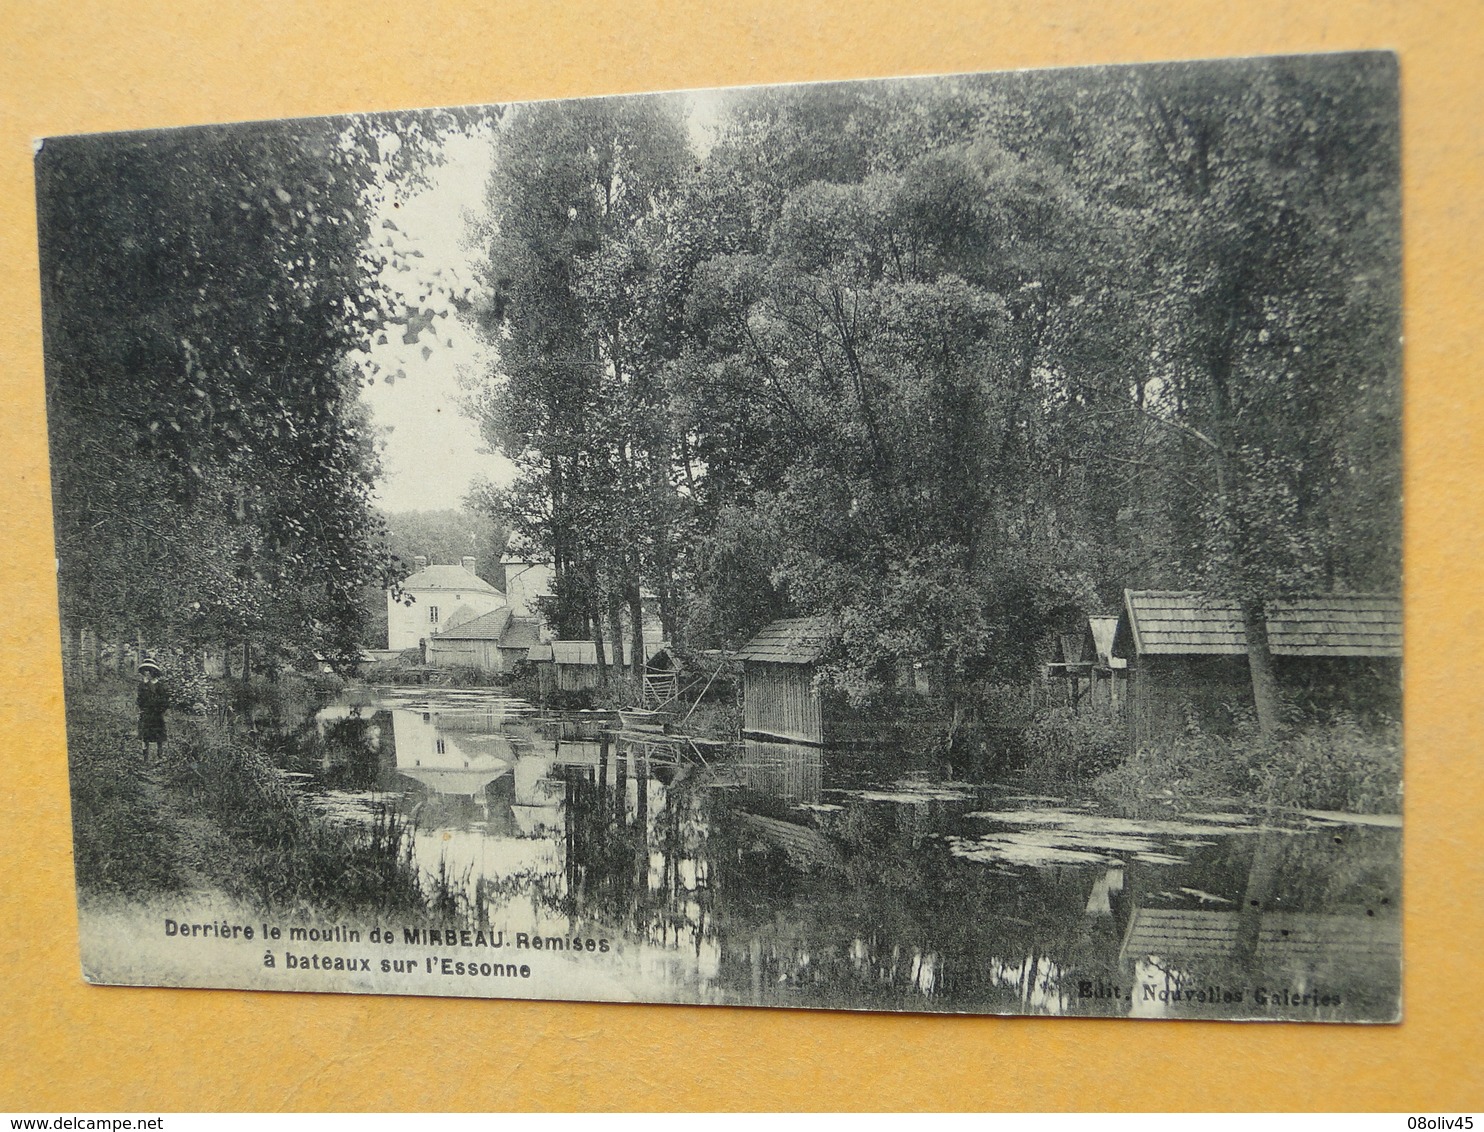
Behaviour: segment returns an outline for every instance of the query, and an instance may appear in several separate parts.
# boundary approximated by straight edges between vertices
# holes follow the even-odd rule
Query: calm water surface
[[[905,753],[849,752],[758,742],[703,751],[605,734],[565,740],[527,704],[487,690],[380,690],[360,703],[326,707],[315,724],[326,741],[284,760],[330,814],[355,822],[390,804],[415,824],[415,859],[429,892],[452,889],[495,928],[613,939],[621,980],[637,998],[770,1005],[1100,1015],[1390,1020],[1400,1011],[1400,821],[1333,814],[1247,812],[1214,798],[1196,808],[1166,800],[1124,808],[1094,797],[1032,794],[1013,782],[967,782]]]

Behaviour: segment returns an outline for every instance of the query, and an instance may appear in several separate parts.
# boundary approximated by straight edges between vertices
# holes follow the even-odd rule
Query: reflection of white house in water
[[[398,710],[392,713],[398,772],[421,783],[439,794],[477,796],[491,783],[509,770],[514,760],[514,753],[509,739],[502,736],[444,731],[433,714]]]
[[[564,797],[562,784],[551,778],[552,760],[549,752],[519,753],[509,736],[458,729],[457,725],[466,721],[461,715],[446,719],[437,713],[400,710],[393,713],[397,772],[420,783],[439,795],[473,798],[488,809],[486,819],[527,837],[564,830],[562,806]],[[489,789],[507,775],[511,778],[502,791]],[[509,818],[504,820],[497,811],[508,806]]]
[[[517,759],[514,769],[514,800],[510,808],[516,827],[524,836],[537,836],[550,832],[559,832],[565,829],[562,808],[565,795],[563,783],[550,777],[553,761],[539,755],[528,755]]]

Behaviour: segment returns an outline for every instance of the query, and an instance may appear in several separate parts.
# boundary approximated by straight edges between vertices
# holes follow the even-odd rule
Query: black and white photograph
[[[816,83],[404,111],[45,138],[35,157],[50,457],[82,974],[97,984],[913,1012],[1391,1023],[1402,1019],[1402,253],[1397,57],[1363,52]]]

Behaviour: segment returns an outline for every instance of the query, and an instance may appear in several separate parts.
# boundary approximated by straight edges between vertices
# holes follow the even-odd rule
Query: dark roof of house
[[[1400,598],[1379,594],[1340,594],[1336,595],[1306,595],[1289,601],[1274,603],[1266,615],[1270,645],[1275,655],[1330,656],[1379,656],[1400,657],[1402,653],[1402,609]]]
[[[438,635],[441,639],[474,640],[498,640],[512,618],[509,608],[502,608],[467,619],[451,616],[447,625]]]
[[[538,619],[516,617],[511,619],[505,631],[499,639],[499,647],[512,649],[521,648],[529,649],[540,644],[540,623]]]
[[[819,658],[833,633],[833,620],[827,616],[815,616],[775,620],[765,627],[735,654],[738,660],[785,664],[808,664]]]
[[[1269,644],[1273,655],[1310,657],[1401,656],[1401,600],[1382,594],[1305,595],[1268,603],[1267,616]],[[1246,653],[1246,639],[1240,606],[1233,600],[1208,596],[1198,591],[1130,591],[1125,591],[1125,609],[1116,629],[1115,655],[1238,655]]]
[[[404,590],[460,591],[499,594],[499,590],[488,582],[467,570],[461,565],[430,565],[404,579],[401,584]]]

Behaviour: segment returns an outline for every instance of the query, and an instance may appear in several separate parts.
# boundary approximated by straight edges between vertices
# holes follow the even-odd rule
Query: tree
[[[526,547],[552,556],[557,628],[562,637],[594,639],[605,672],[604,620],[615,649],[622,637],[622,609],[627,604],[634,663],[642,666],[642,588],[651,562],[663,496],[670,488],[671,446],[656,384],[656,354],[642,296],[649,286],[648,245],[640,230],[659,218],[661,202],[676,182],[687,153],[674,99],[639,98],[523,107],[502,135],[490,195],[488,304],[470,312],[498,350],[499,360],[483,410],[484,434],[520,469],[517,482],[495,500],[502,518]]]
[[[1395,588],[1399,579],[1399,229],[1395,61],[1386,56],[1274,60],[1234,67],[1172,66],[1130,76],[1125,103],[1134,110],[1147,245],[1151,250],[1152,322],[1159,336],[1147,409],[1184,434],[1187,458],[1210,487],[1203,517],[1203,572],[1207,588],[1241,603],[1259,723],[1266,732],[1279,725],[1279,700],[1266,633],[1266,610],[1272,599],[1313,587]]]
[[[406,144],[392,162],[377,147],[394,120],[326,119],[48,141],[37,159],[40,241],[63,624],[116,634],[141,632],[162,645],[255,640],[267,653],[350,662],[359,651],[362,589],[391,575],[369,499],[377,464],[348,352],[395,314],[376,284],[382,261],[369,250],[368,199],[396,168],[415,169],[420,147]],[[441,118],[401,122],[413,138],[431,136]]]
[[[857,687],[879,677],[879,660],[926,662],[949,688],[989,649],[1022,666],[1057,611],[1087,599],[1099,580],[1087,574],[1097,554],[1065,476],[1051,473],[1069,449],[1073,376],[1120,345],[1100,324],[1110,284],[1094,269],[1100,244],[1076,185],[1057,169],[981,140],[927,130],[913,147],[898,129],[893,142],[910,160],[879,150],[854,181],[804,183],[786,194],[761,237],[736,242],[763,252],[723,252],[696,267],[689,300],[693,357],[686,372],[703,383],[698,394],[681,402],[705,470],[701,493],[720,493],[720,506],[743,506],[780,531],[780,556],[772,575],[795,608],[836,612],[846,637],[836,676]],[[769,138],[748,121],[746,133],[770,156],[792,143],[810,149],[816,138]],[[856,132],[838,120],[827,127],[832,137]]]

